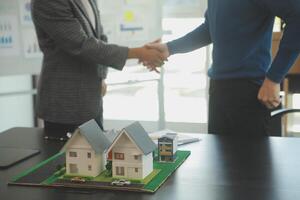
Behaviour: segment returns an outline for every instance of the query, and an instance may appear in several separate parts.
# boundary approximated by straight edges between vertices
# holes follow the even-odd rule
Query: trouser
[[[209,109],[208,132],[212,134],[229,135],[266,136],[268,135],[267,127],[270,119],[270,110],[261,103],[257,98],[259,90],[261,86],[250,79],[231,79],[227,80],[210,80],[209,99]]]
[[[46,135],[49,139],[68,140],[67,133],[71,133],[71,134],[82,124],[67,124],[54,122],[44,121],[44,127],[45,137]],[[101,129],[103,130],[103,125],[102,114],[97,117],[96,116],[95,120]]]

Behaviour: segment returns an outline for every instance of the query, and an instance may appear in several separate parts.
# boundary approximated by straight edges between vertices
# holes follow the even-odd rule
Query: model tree
[[[107,173],[106,171],[106,176],[107,176],[111,177],[112,175],[112,161],[107,161],[107,163],[105,167],[106,167]]]

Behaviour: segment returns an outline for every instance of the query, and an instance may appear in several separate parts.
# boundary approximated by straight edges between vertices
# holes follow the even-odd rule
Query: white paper
[[[24,46],[23,51],[24,49],[24,54],[25,58],[42,58],[43,55],[39,48],[38,41],[34,29],[26,29],[28,30],[23,30],[23,38]]]
[[[146,41],[149,37],[149,28],[147,25],[147,16],[149,20],[149,13],[145,10],[143,6],[125,6],[120,16],[120,23],[117,31],[118,37],[122,38],[123,40],[140,41]]]
[[[32,18],[31,13],[31,0],[19,0],[20,19],[22,25],[25,26],[33,26]]]
[[[103,0],[98,0],[99,8],[101,16],[101,21],[104,29],[104,33],[108,35],[109,43],[113,43],[125,46],[131,47],[135,47],[143,45],[156,39],[160,37],[162,33],[161,20],[161,7],[160,0],[127,0],[117,1],[113,0],[109,1]]]
[[[167,129],[163,129],[165,130],[162,130],[150,133],[149,135],[152,140],[157,144],[158,142],[158,138],[162,137],[163,135],[170,134],[177,134],[178,136],[178,144],[179,146],[182,145],[196,142],[200,141],[200,139],[196,137],[193,137],[189,135],[180,133],[181,134],[178,134],[174,131]]]
[[[17,18],[16,16],[6,15],[0,15],[0,56],[16,56],[20,55],[20,48],[18,24]]]

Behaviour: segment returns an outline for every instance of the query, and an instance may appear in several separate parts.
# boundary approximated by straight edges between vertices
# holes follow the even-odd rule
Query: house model
[[[95,120],[90,120],[78,128],[62,149],[65,153],[66,157],[66,174],[76,176],[88,176],[95,177],[105,170],[105,167],[107,160],[112,161],[112,175],[114,178],[143,179],[153,171],[153,152],[157,147],[140,123],[136,122],[130,125],[119,132],[113,131],[106,133],[103,132]]]
[[[176,157],[177,147],[178,142],[178,138],[177,134],[173,134],[169,133],[160,137],[158,140],[158,157],[160,162],[171,162],[175,161]]]
[[[143,128],[139,122],[135,122],[122,130],[119,134],[115,139],[112,144],[107,151],[111,153],[112,167],[112,176],[115,178],[142,179],[143,179],[153,171],[153,153],[156,148],[155,144],[148,135],[144,128]]]
[[[66,174],[71,175],[90,176],[95,177],[99,175],[105,168],[106,160],[106,151],[112,143],[105,135],[101,129],[98,125],[95,120],[91,120],[77,128],[72,136],[64,146],[62,150],[66,152]]]

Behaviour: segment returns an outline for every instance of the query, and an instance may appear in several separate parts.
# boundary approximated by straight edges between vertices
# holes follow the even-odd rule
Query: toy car
[[[83,178],[79,177],[73,177],[71,180],[71,182],[78,183],[84,183],[87,181]]]
[[[112,182],[111,181],[111,185],[122,186],[129,185],[132,183],[130,181],[123,179],[119,179],[121,180],[116,180]]]

